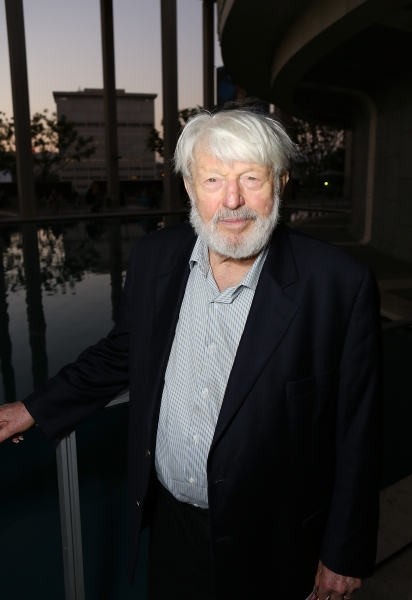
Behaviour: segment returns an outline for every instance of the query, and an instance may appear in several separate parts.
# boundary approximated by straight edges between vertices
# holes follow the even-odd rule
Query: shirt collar
[[[190,258],[189,261],[190,271],[197,265],[204,277],[207,277],[210,269],[209,254],[207,245],[198,237]],[[260,253],[250,269],[240,283],[236,287],[236,289],[241,286],[247,287],[255,291],[257,286],[261,271],[270,246],[266,246]]]
[[[208,248],[204,242],[198,237],[190,258],[189,261],[190,270],[192,270],[196,264],[204,276],[207,277],[210,268]]]

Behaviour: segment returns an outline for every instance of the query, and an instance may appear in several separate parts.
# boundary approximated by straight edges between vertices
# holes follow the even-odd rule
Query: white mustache
[[[249,208],[245,207],[241,207],[234,210],[226,208],[223,209],[214,215],[211,222],[214,224],[219,222],[223,220],[238,219],[244,219],[257,220],[258,214],[253,210]]]

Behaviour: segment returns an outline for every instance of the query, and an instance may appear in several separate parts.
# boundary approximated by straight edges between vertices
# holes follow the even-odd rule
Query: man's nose
[[[241,193],[241,189],[238,181],[232,180],[227,183],[225,192],[225,196],[223,201],[223,205],[227,208],[234,210],[241,206],[243,206],[245,203]]]

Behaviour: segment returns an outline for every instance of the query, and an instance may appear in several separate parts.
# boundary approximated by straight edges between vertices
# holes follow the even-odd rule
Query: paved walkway
[[[374,272],[381,292],[381,313],[383,317],[394,320],[412,317],[412,256],[411,263],[391,257],[365,245],[361,245],[355,242],[348,232],[348,226],[350,222],[350,214],[333,214],[321,217],[316,217],[302,221],[298,220],[287,224],[299,230],[339,246],[357,259],[369,265]]]

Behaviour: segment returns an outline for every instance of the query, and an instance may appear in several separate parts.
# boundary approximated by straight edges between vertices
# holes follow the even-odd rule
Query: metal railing
[[[63,552],[65,591],[65,600],[85,600],[83,565],[83,556],[81,530],[80,503],[77,463],[76,437],[75,430],[61,437],[56,443],[56,453],[58,477],[59,498]],[[412,326],[412,317],[383,324],[382,331],[386,332]],[[129,391],[125,390],[114,398],[105,408],[106,409],[124,404],[129,401]],[[391,557],[385,558],[386,563]]]
[[[63,556],[65,595],[65,600],[85,600],[83,564],[83,554],[81,529],[80,505],[77,460],[76,435],[74,430],[59,438],[56,442],[56,455],[58,479],[60,515]],[[125,390],[119,394],[107,405],[105,409],[121,405],[129,401],[129,391]]]

